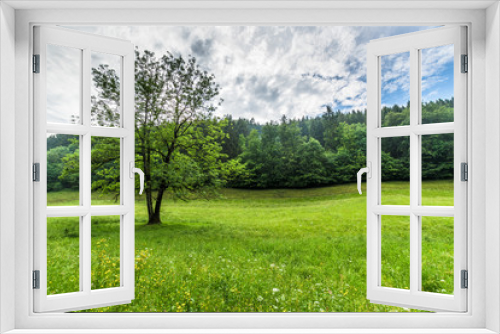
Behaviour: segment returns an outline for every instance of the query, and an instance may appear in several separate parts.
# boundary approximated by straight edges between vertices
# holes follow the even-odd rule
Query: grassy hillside
[[[146,208],[143,201],[136,202],[136,297],[131,304],[91,310],[102,312],[344,312],[405,311],[409,310],[372,304],[366,299],[366,197],[358,195],[355,184],[299,190],[247,190],[225,189],[220,199],[185,202],[166,200],[162,214],[163,226],[147,226]],[[453,218],[424,218],[423,223],[423,290],[453,294]],[[49,293],[78,291],[78,281],[78,221],[65,218],[51,218],[48,223]],[[382,283],[386,286],[407,288],[409,284],[409,217],[382,217]],[[119,281],[119,225],[116,217],[94,217],[92,221],[93,288],[116,286]],[[453,184],[447,181],[425,182],[423,198],[439,205],[453,205]],[[393,204],[406,204],[408,183],[392,182],[384,185],[383,196]],[[79,197],[73,193],[49,193],[49,205],[77,204],[66,200]],[[96,196],[96,204],[112,204],[113,200]]]

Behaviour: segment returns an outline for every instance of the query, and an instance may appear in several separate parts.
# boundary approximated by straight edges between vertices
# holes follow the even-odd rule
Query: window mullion
[[[87,212],[82,218],[82,233],[80,236],[81,249],[82,256],[80,262],[82,269],[81,277],[84,292],[90,294],[91,290],[91,216],[90,212],[91,202],[91,140],[90,123],[91,119],[90,94],[90,76],[91,52],[89,48],[83,48],[82,81],[82,123],[87,131],[82,137],[82,149],[80,152],[82,175],[82,204]]]
[[[86,209],[90,211],[91,199],[91,143],[90,120],[91,115],[90,104],[90,59],[91,53],[89,48],[83,49],[82,80],[82,122],[83,126],[86,130],[86,132],[82,137],[82,148],[80,151],[80,162],[82,169],[82,184],[81,186],[82,190],[81,194],[82,198],[82,204]]]
[[[83,281],[83,291],[90,293],[91,285],[90,281],[91,277],[91,216],[90,212],[91,198],[91,136],[89,131],[88,133],[82,136],[82,149],[80,153],[82,176],[82,188],[81,186],[82,205],[86,212],[82,219],[82,234],[80,234],[80,247],[82,247],[82,255],[80,265],[84,268],[81,277]]]
[[[91,51],[88,47],[83,49],[82,80],[82,125],[89,127],[90,125],[90,118],[91,114],[90,105],[91,100],[90,99],[90,92],[91,86],[90,79],[91,71],[90,67],[91,61]]]
[[[80,279],[80,283],[81,291],[86,293],[90,293],[91,289],[91,233],[90,214],[86,214],[86,215],[80,218]]]
[[[414,211],[420,203],[420,158],[419,154],[420,150],[420,137],[414,131],[419,122],[419,79],[420,75],[418,49],[412,48],[410,51],[410,126],[412,130],[410,136],[410,207],[411,211],[410,216],[410,289],[411,293],[417,293],[420,286],[420,274],[421,270],[420,261],[420,217]]]

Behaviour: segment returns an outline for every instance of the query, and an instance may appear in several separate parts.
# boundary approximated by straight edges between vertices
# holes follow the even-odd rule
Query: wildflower
[[[261,302],[265,299],[263,297],[259,295],[257,298],[257,301]]]
[[[273,288],[272,292],[273,290],[273,294],[278,293],[280,290],[277,288]]]

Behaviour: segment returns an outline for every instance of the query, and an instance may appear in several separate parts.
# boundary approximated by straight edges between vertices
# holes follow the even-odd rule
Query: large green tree
[[[154,53],[146,50],[142,54],[136,50],[135,75],[135,87],[136,165],[144,170],[145,176],[145,193],[149,220],[148,224],[159,224],[162,201],[166,192],[183,199],[187,199],[195,193],[204,195],[222,186],[231,173],[241,167],[234,161],[228,164],[223,163],[224,155],[220,144],[226,135],[222,130],[225,124],[214,116],[214,112],[222,100],[218,99],[219,87],[215,82],[215,76],[200,68],[194,57],[175,56],[168,52],[161,57],[155,57]],[[98,93],[92,100],[92,117],[103,125],[116,126],[119,121],[119,93],[120,81],[116,72],[105,65],[101,65],[97,68],[93,68],[92,77]],[[97,187],[110,190],[108,183],[112,179],[104,169]]]

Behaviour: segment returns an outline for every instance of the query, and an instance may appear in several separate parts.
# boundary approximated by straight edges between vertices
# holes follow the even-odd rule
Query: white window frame
[[[467,205],[467,182],[461,181],[461,163],[467,163],[466,127],[467,103],[467,73],[461,73],[461,56],[467,54],[466,30],[465,26],[450,26],[373,40],[367,45],[367,161],[372,177],[367,178],[367,298],[374,303],[407,307],[426,310],[443,310],[463,312],[467,309],[467,290],[461,287],[461,270],[467,270],[467,240],[466,231]],[[422,57],[421,50],[451,44],[453,48],[454,122],[427,124],[422,123],[421,71]],[[453,251],[454,291],[451,295],[422,291],[422,217],[439,217],[454,217]],[[422,206],[422,174],[421,148],[423,135],[454,134],[454,160],[454,206]],[[408,53],[410,84],[410,125],[382,127],[381,107],[382,103],[381,56]],[[384,287],[382,280],[382,235],[383,216],[398,215],[407,217],[409,221],[409,289]],[[382,170],[381,151],[384,138],[396,139],[403,136],[409,137],[410,183],[410,200],[408,205],[382,205]]]
[[[135,236],[135,187],[133,170],[135,159],[135,130],[134,65],[135,57],[134,46],[128,41],[58,27],[36,26],[34,30],[34,53],[39,55],[39,73],[33,74],[34,90],[34,162],[39,163],[40,181],[33,184],[34,215],[33,227],[34,231],[34,269],[39,270],[39,288],[34,290],[34,308],[35,312],[72,311],[96,307],[130,303],[135,294]],[[52,45],[81,50],[81,67],[80,124],[64,124],[48,123],[46,115],[47,105],[47,45]],[[79,262],[79,291],[52,295],[47,294],[47,217],[74,217],[79,219],[79,258],[74,260]],[[47,133],[77,135],[79,139],[80,157],[79,183],[80,203],[76,206],[47,206],[47,157]],[[120,65],[119,70],[121,80],[120,97],[120,119],[118,127],[99,127],[91,125],[90,93],[91,89],[91,59],[93,51],[118,57]],[[119,235],[120,255],[120,285],[115,287],[91,290],[91,225],[92,217],[111,216],[119,217],[120,223]],[[120,198],[118,205],[91,205],[91,138],[115,138],[119,140]]]
[[[328,8],[328,4],[317,4],[300,1],[274,5],[282,9],[255,9],[266,6],[261,3],[249,9],[227,4],[233,8],[219,9],[225,5],[215,1],[206,2],[211,9],[189,8],[173,1],[170,9],[129,10],[125,9],[109,10],[87,9],[42,10],[38,9],[14,11],[5,3],[0,4],[0,27],[5,28],[0,30],[0,68],[2,72],[0,79],[0,181],[15,188],[15,198],[11,201],[12,189],[0,188],[0,243],[0,291],[2,300],[0,304],[1,332],[16,328],[12,333],[38,333],[37,329],[65,329],[60,332],[70,333],[77,329],[89,329],[86,333],[103,333],[113,329],[128,329],[127,333],[133,333],[132,328],[175,329],[222,329],[226,332],[239,332],[234,329],[254,328],[256,332],[281,332],[285,329],[302,328],[301,332],[339,332],[343,329],[358,328],[360,332],[413,332],[410,328],[419,328],[421,332],[445,332],[488,333],[500,331],[500,265],[499,258],[500,231],[499,226],[500,174],[498,168],[500,161],[499,111],[500,68],[500,13],[497,2],[429,2],[419,5],[415,2],[406,9],[387,9],[391,4],[383,1],[370,3],[370,9],[361,7],[367,3],[337,1],[339,8]],[[30,71],[33,24],[107,24],[240,25],[402,25],[403,21],[407,25],[424,25],[463,24],[469,27],[469,68],[472,74],[468,76],[468,137],[470,170],[468,214],[470,242],[468,246],[470,279],[468,293],[469,311],[465,313],[397,314],[340,313],[336,314],[85,314],[33,314],[33,293],[31,289],[32,251],[32,184],[30,180],[33,124],[32,115],[32,78]],[[55,2],[24,2],[38,8],[62,5]],[[6,127],[15,127],[15,147],[5,141],[14,133]],[[10,1],[13,6],[23,6],[23,2]],[[448,9],[460,4],[463,9]],[[88,2],[87,6],[97,6],[96,2]],[[491,172],[486,184],[486,171]],[[11,175],[15,168],[15,184]],[[102,1],[99,6],[106,6],[107,1]],[[11,37],[15,30],[15,45]],[[8,210],[13,203],[15,211]],[[7,160],[15,160],[15,166]],[[143,6],[152,5],[145,1]],[[15,98],[8,96],[15,92]],[[15,75],[12,69],[15,62]],[[346,9],[358,6],[362,8]],[[15,25],[12,19],[15,13]]]

